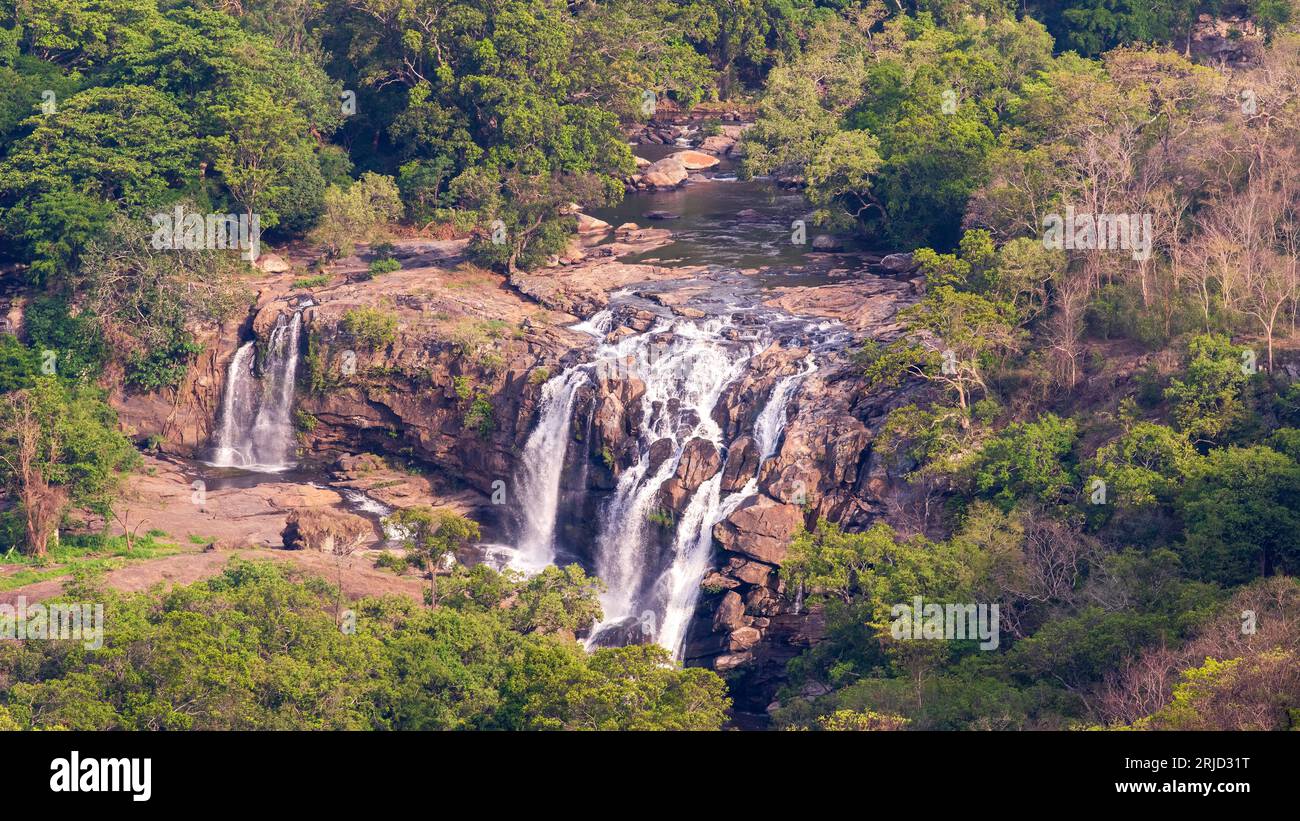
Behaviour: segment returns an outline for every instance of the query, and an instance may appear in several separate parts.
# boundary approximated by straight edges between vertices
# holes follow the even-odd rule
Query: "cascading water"
[[[599,345],[591,360],[553,377],[543,386],[536,423],[524,447],[516,480],[521,502],[509,564],[530,573],[554,561],[563,475],[579,389],[633,376],[642,383],[636,461],[621,471],[611,494],[601,507],[595,542],[587,551],[607,589],[602,601],[605,619],[592,630],[589,647],[628,638],[621,626],[638,622],[642,637],[650,637],[680,658],[712,553],[713,528],[759,490],[756,475],[735,492],[723,493],[721,469],[695,489],[676,521],[669,549],[658,540],[660,488],[676,473],[689,443],[699,438],[725,453],[729,445],[712,414],[721,396],[747,372],[751,359],[774,342],[777,335],[762,321],[739,323],[729,314],[702,320],[662,318],[646,331]],[[817,369],[811,353],[796,374],[777,379],[754,423],[753,436],[763,462],[775,455],[785,425],[788,407],[802,381]],[[617,323],[607,309],[571,328],[604,340]],[[820,333],[823,329],[808,325],[805,329]]]
[[[259,378],[255,364],[255,341],[240,346],[231,362],[227,376],[222,412],[212,464],[217,466],[236,467],[262,472],[279,472],[292,467],[293,432],[291,414],[299,356],[302,317],[301,308],[288,316],[281,314],[268,337],[264,364]]]
[[[631,339],[638,375],[645,382],[638,460],[620,475],[614,494],[603,512],[596,548],[596,572],[608,588],[602,600],[606,626],[636,616],[656,635],[660,633],[645,615],[646,610],[662,616],[661,596],[652,588],[664,559],[655,555],[650,530],[660,488],[676,472],[687,443],[698,437],[721,449],[725,444],[711,412],[725,389],[743,373],[745,363],[767,341],[759,334],[739,343],[726,338],[723,330],[732,330],[730,320],[717,318],[697,323],[681,321],[672,324],[669,335],[655,330]],[[650,446],[665,441],[671,445],[671,456],[654,464]],[[678,525],[679,538],[688,527],[684,521]],[[696,512],[701,523],[706,513]],[[599,641],[600,627],[593,634]]]

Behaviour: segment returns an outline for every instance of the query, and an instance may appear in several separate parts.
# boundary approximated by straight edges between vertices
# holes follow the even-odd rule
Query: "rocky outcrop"
[[[346,555],[374,540],[373,530],[369,521],[359,516],[338,510],[317,507],[296,509],[289,513],[282,535],[284,548],[294,550],[312,550],[342,555]]]

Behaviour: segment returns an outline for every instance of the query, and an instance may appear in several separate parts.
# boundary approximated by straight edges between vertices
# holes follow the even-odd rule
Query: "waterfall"
[[[758,480],[763,464],[775,454],[786,423],[789,403],[799,385],[817,368],[811,353],[804,361],[799,373],[780,378],[755,422],[754,437],[761,455],[758,473],[740,489],[721,499],[720,492],[722,471],[703,484],[696,492],[678,525],[672,563],[658,582],[664,601],[664,617],[656,638],[657,642],[681,658],[687,630],[700,596],[700,582],[709,566],[714,527],[733,513],[741,504],[758,491]]]
[[[651,519],[661,485],[675,473],[688,441],[699,437],[720,448],[726,445],[711,412],[725,389],[743,373],[746,362],[762,345],[759,339],[738,343],[729,340],[723,331],[732,328],[729,319],[714,319],[697,323],[675,322],[666,345],[655,330],[631,339],[638,376],[645,382],[638,461],[623,472],[603,513],[596,548],[596,572],[608,588],[602,600],[606,625],[643,614],[652,592],[645,588],[658,577],[664,561],[654,553],[650,529],[657,526]],[[651,458],[651,445],[666,440],[671,446],[671,455],[655,466]]]
[[[291,415],[299,356],[302,317],[300,308],[290,316],[280,315],[268,338],[264,362],[259,379],[255,365],[255,342],[246,343],[237,350],[228,370],[222,412],[212,464],[264,472],[280,472],[292,466],[293,430]]]
[[[554,376],[543,385],[536,422],[524,446],[515,478],[517,513],[513,548],[500,548],[514,568],[534,573],[555,560],[558,514],[578,389],[633,377],[642,383],[636,460],[619,473],[615,487],[600,509],[594,545],[590,548],[596,574],[607,586],[601,602],[606,618],[592,630],[588,646],[618,641],[620,628],[633,623],[680,659],[700,594],[700,583],[712,560],[713,528],[759,491],[756,475],[735,492],[723,493],[721,469],[695,489],[675,524],[669,548],[662,545],[660,489],[676,472],[689,442],[700,438],[724,453],[729,445],[712,413],[724,393],[746,374],[751,358],[774,342],[775,335],[763,322],[739,326],[730,316],[700,320],[663,318],[645,332],[600,344],[591,360]],[[817,369],[811,354],[802,361],[800,372],[777,379],[755,420],[753,435],[762,463],[776,454],[787,419],[788,407],[801,382]],[[571,328],[603,340],[616,324],[608,309]]]
[[[571,368],[546,382],[543,387],[538,422],[525,444],[515,485],[521,515],[512,566],[527,572],[537,572],[555,559],[555,527],[560,496],[560,483],[570,437],[570,425],[577,388],[589,382],[590,378],[585,368]]]

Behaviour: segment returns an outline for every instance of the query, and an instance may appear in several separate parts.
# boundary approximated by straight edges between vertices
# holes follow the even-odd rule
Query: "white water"
[[[292,467],[293,431],[291,415],[300,349],[301,311],[295,311],[290,318],[280,316],[268,339],[264,366],[260,380],[254,369],[255,343],[249,342],[238,349],[228,370],[220,424],[212,464],[261,472],[280,472]]]
[[[607,380],[639,379],[643,384],[636,461],[621,471],[614,489],[601,510],[594,550],[595,573],[607,586],[601,602],[606,618],[592,630],[588,645],[599,644],[602,631],[633,619],[679,659],[700,594],[700,583],[711,562],[714,527],[759,490],[756,476],[733,493],[722,493],[722,469],[699,486],[674,524],[671,548],[661,547],[657,507],[661,486],[675,474],[687,445],[697,437],[724,451],[729,445],[711,414],[725,390],[743,376],[752,357],[774,341],[764,325],[737,327],[729,317],[694,321],[663,318],[647,332],[600,345],[591,360],[555,376],[544,385],[536,423],[524,447],[516,480],[520,513],[514,547],[495,546],[515,569],[536,572],[557,558],[556,529],[577,390]],[[802,381],[817,369],[810,354],[798,373],[778,379],[756,419],[752,433],[763,462],[775,455],[787,418],[788,406]],[[602,340],[616,323],[608,310],[572,328]],[[655,449],[665,456],[658,465],[651,465],[651,445],[666,440]]]
[[[596,573],[608,587],[602,603],[606,617],[602,627],[642,613],[645,607],[647,573],[656,573],[663,560],[653,554],[650,528],[661,526],[651,521],[661,485],[675,473],[687,443],[698,436],[719,448],[725,444],[711,413],[725,388],[741,375],[749,358],[760,348],[763,340],[755,339],[738,344],[724,339],[722,332],[731,326],[729,320],[716,318],[698,323],[675,322],[666,344],[655,331],[626,340],[635,344],[630,353],[638,376],[645,382],[638,460],[620,475],[617,487],[602,516],[596,548]],[[650,446],[663,439],[671,442],[672,454],[651,471]],[[678,525],[678,532],[688,529],[684,521]]]
[[[543,387],[538,421],[524,448],[515,485],[520,503],[519,509],[523,514],[511,565],[525,572],[537,572],[555,560],[555,527],[561,490],[561,478],[570,439],[570,426],[577,389],[591,380],[584,368],[573,368],[549,380]]]

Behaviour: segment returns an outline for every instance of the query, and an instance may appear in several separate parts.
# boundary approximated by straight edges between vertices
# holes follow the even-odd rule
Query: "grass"
[[[325,286],[331,281],[331,277],[326,274],[319,274],[317,275],[297,278],[293,280],[292,287],[295,289],[311,289]]]
[[[181,552],[177,544],[157,541],[165,532],[153,530],[136,540],[130,549],[124,536],[89,535],[68,537],[42,557],[34,557],[11,549],[0,556],[0,565],[19,566],[18,570],[0,577],[0,592],[67,576],[74,568],[105,572],[123,567],[129,562],[155,558]]]

